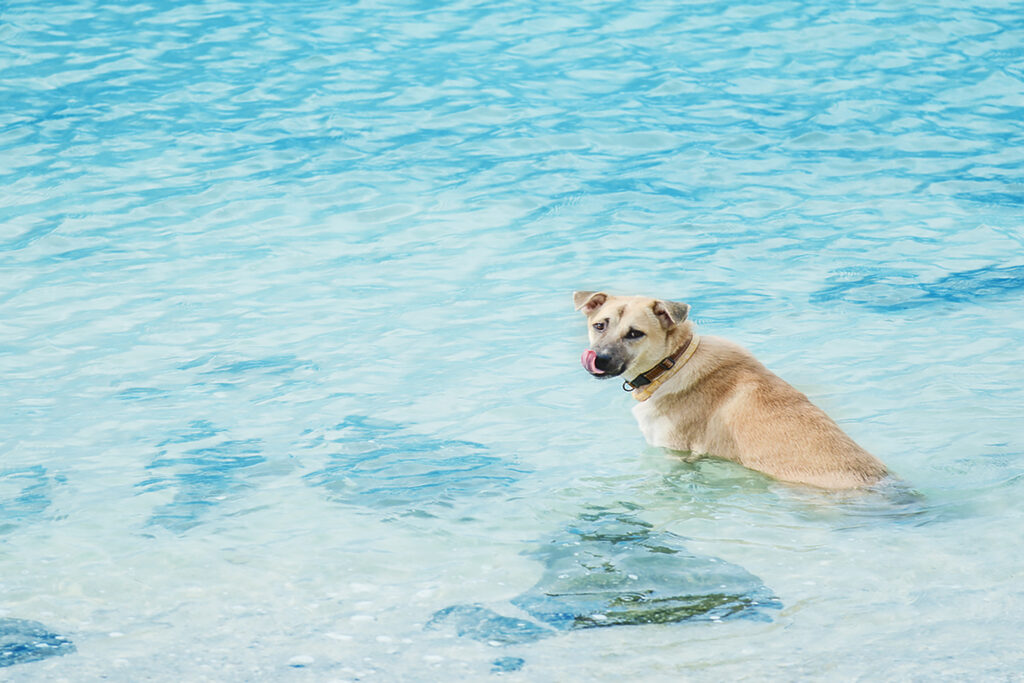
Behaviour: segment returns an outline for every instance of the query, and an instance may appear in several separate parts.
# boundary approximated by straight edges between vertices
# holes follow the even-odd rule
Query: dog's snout
[[[593,376],[601,378],[613,377],[622,373],[625,369],[625,365],[619,357],[612,353],[606,351],[589,349],[583,353],[582,361],[584,366]]]

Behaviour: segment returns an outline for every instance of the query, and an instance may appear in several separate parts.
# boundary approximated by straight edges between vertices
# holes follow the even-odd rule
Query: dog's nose
[[[596,352],[590,349],[586,349],[582,354],[581,359],[582,364],[585,369],[592,374],[600,374],[603,372],[597,367],[596,362],[597,356]]]
[[[614,354],[598,352],[592,349],[588,349],[583,352],[581,359],[584,368],[594,376],[603,378],[615,376],[622,373],[624,368],[622,367],[620,362],[615,360]]]

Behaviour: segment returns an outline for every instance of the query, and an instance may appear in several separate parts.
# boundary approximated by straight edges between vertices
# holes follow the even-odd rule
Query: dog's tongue
[[[597,356],[596,352],[591,349],[588,349],[583,352],[581,359],[584,368],[593,374],[604,374],[604,372],[596,367],[596,360]]]

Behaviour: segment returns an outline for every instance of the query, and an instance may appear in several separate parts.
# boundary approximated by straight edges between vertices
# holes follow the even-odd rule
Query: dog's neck
[[[665,358],[647,372],[642,373],[632,380],[624,380],[623,389],[632,393],[633,398],[640,402],[646,401],[666,381],[682,368],[690,359],[696,351],[700,341],[699,336],[694,333],[671,355]]]

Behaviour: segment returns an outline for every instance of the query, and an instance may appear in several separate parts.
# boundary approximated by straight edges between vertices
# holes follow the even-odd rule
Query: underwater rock
[[[35,621],[9,618],[0,618],[0,668],[26,662],[31,662],[74,652],[76,648],[70,640],[47,630],[45,626]]]
[[[459,637],[468,637],[479,641],[504,645],[535,641],[555,634],[556,631],[530,621],[503,616],[481,605],[454,605],[436,612],[426,626],[429,630],[446,625],[451,626]]]
[[[764,610],[781,608],[780,604],[759,579],[740,567],[715,558],[690,553],[675,534],[652,531],[651,526],[626,512],[598,511],[583,515],[560,536],[530,554],[545,562],[545,572],[534,587],[513,599],[512,603],[538,619],[560,629],[667,623],[696,619],[716,620],[739,616],[767,619]]]
[[[303,479],[314,486],[323,487],[331,500],[393,510],[422,511],[449,507],[456,499],[489,495],[506,490],[523,475],[513,463],[489,453],[485,445],[468,441],[441,439],[413,432],[397,423],[353,414],[332,428],[308,434],[301,449],[326,453],[327,460],[321,468],[304,475]]]
[[[524,659],[517,657],[503,657],[495,660],[492,664],[491,673],[508,673],[521,670],[525,663]]]
[[[744,569],[718,559],[689,552],[675,534],[655,531],[630,511],[599,509],[584,514],[550,542],[528,554],[544,562],[545,569],[538,583],[510,601],[538,622],[506,617],[482,605],[456,605],[437,612],[429,625],[435,627],[449,623],[458,635],[501,644],[527,642],[552,635],[560,630],[631,625],[660,624],[697,620],[717,621],[733,618],[771,619],[765,611],[781,608],[781,604],[761,581]]]
[[[947,305],[1018,295],[1024,288],[1024,265],[1006,266],[994,264],[971,270],[952,272],[937,280],[925,281],[918,272],[876,267],[837,272],[830,277],[834,284],[811,296],[812,303],[826,303],[839,300],[857,304],[879,312],[897,311],[928,305]]]
[[[211,430],[204,421],[193,422],[191,431],[161,442],[157,456],[146,468],[153,476],[135,485],[148,493],[172,487],[176,493],[171,501],[154,509],[148,524],[161,526],[173,532],[182,533],[201,524],[207,515],[223,501],[253,487],[253,479],[271,471],[260,439],[225,440],[199,448],[181,449],[191,439],[206,439]]]
[[[64,483],[64,476],[51,476],[42,465],[0,470],[0,533],[5,533],[15,528],[21,523],[37,519],[44,513],[51,503],[54,485]]]

